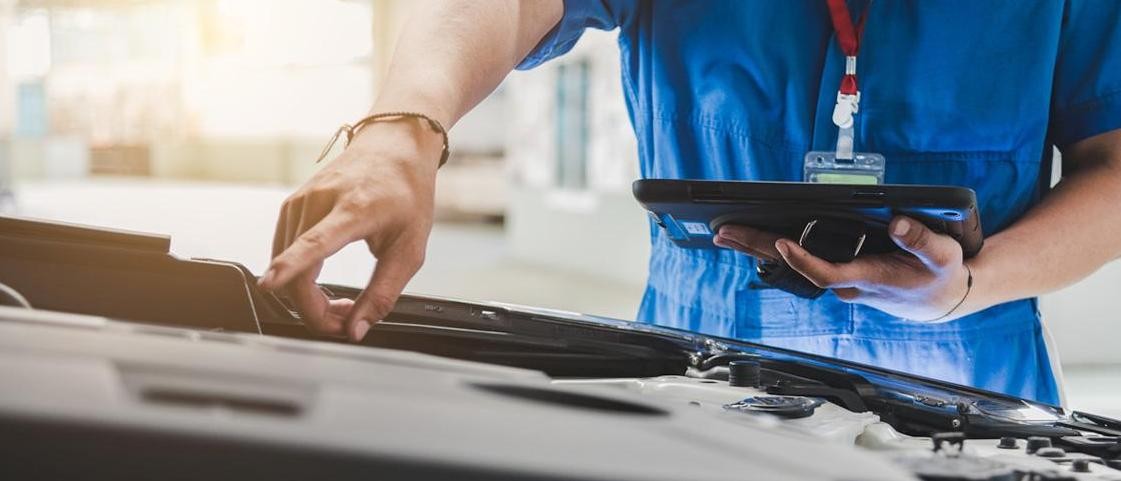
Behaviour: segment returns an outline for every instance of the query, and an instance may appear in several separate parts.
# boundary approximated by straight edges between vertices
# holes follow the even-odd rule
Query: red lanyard
[[[851,158],[851,151],[853,135],[854,115],[859,112],[860,94],[857,83],[856,70],[856,62],[867,16],[871,3],[864,9],[857,23],[853,23],[845,0],[827,0],[830,16],[841,48],[845,55],[845,72],[841,80],[833,115],[833,121],[841,130],[838,140],[838,158]]]
[[[858,54],[870,5],[864,9],[857,23],[853,23],[845,0],[827,0],[829,11],[833,26],[837,34],[838,43],[846,56],[846,71],[840,85],[840,93],[848,95],[854,95],[858,93],[855,69],[855,60]]]

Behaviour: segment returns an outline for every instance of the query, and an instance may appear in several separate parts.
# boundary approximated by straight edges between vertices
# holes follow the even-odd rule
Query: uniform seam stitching
[[[775,140],[756,135],[744,126],[726,123],[712,117],[695,113],[682,115],[660,111],[652,114],[651,117],[657,120],[676,122],[692,122],[697,126],[710,130],[734,135],[771,147],[794,153],[803,153],[807,151],[808,147],[781,140]]]

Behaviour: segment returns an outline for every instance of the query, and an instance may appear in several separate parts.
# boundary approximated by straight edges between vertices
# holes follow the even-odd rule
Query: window
[[[47,135],[48,122],[45,93],[45,88],[42,81],[31,81],[18,84],[16,91],[16,99],[15,132],[16,136],[37,138]]]
[[[588,184],[588,93],[589,63],[586,59],[562,64],[558,67],[556,90],[556,186],[564,189],[579,190],[586,189]]]

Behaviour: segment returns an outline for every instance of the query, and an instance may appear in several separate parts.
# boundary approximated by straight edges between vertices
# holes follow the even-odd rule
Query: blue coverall
[[[886,182],[957,185],[976,190],[986,236],[1006,228],[1036,204],[1049,189],[1052,150],[1121,127],[1121,2],[1113,0],[878,0],[851,0],[853,18],[869,7],[858,65],[862,97],[855,131],[857,150],[882,153],[887,159]],[[844,63],[824,0],[566,0],[563,18],[518,67],[525,70],[570,50],[585,28],[618,29],[625,100],[638,141],[642,176],[652,178],[800,181],[806,151],[835,149],[837,130],[831,119]],[[1060,396],[1045,345],[1036,299],[1009,302],[950,322],[931,324],[897,318],[866,306],[845,304],[831,294],[809,301],[761,285],[751,257],[729,250],[688,250],[676,247],[653,224],[648,286],[637,317],[641,321],[826,355],[1057,404]]]

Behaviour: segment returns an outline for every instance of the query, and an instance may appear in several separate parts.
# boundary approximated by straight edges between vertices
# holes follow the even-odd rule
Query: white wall
[[[629,193],[581,193],[554,191],[543,194],[540,190],[522,186],[516,188],[511,194],[506,224],[511,256],[530,265],[540,265],[566,272],[589,275],[633,286],[644,285],[650,248],[646,213],[633,201]],[[638,297],[629,300],[636,307],[630,311],[632,317],[639,301]]]
[[[9,45],[8,41],[9,29],[13,21],[12,12],[14,0],[0,0],[0,136],[6,136],[10,134],[14,121],[14,100],[15,94],[14,89],[7,87],[13,84],[9,76],[8,66],[9,60]],[[0,169],[0,177],[6,174]],[[0,186],[4,182],[0,181]]]
[[[1064,365],[1121,364],[1121,350],[1114,341],[1121,335],[1121,261],[1116,261],[1108,264],[1084,280],[1057,292],[1042,297],[1040,306],[1044,316],[1044,322],[1053,334],[1056,348]],[[1052,186],[1061,180],[1062,154],[1055,149],[1052,167]]]
[[[1121,364],[1121,350],[1118,346],[1121,339],[1121,261],[1116,261],[1107,265],[1090,277],[1070,287],[1042,298],[1041,305],[1046,324],[1051,330],[1064,365],[1089,364]]]
[[[530,71],[511,75],[506,84],[511,119],[506,152],[515,184],[507,211],[507,235],[513,256],[521,261],[580,274],[586,274],[638,286],[644,283],[649,246],[646,214],[631,198],[630,183],[638,177],[637,146],[622,99],[616,33],[589,30],[576,48],[566,56]],[[588,187],[577,192],[556,187],[555,142],[555,86],[557,66],[562,62],[571,62],[584,59],[589,62]]]

